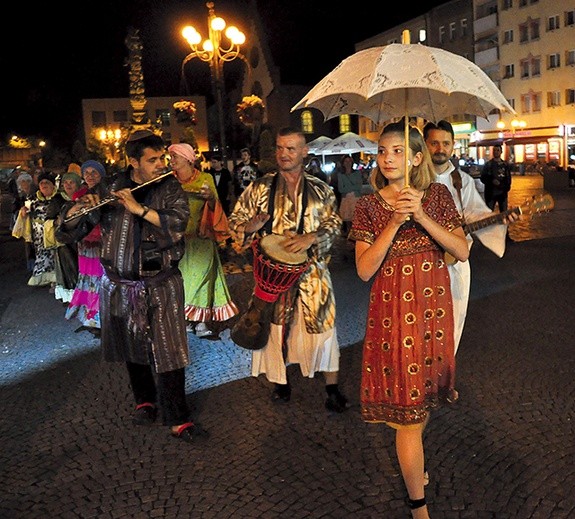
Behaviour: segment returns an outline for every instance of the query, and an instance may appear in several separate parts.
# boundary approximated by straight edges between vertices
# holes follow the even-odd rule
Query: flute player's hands
[[[66,217],[69,218],[73,216],[77,213],[83,210],[88,209],[97,205],[100,201],[100,196],[96,194],[86,194],[75,201],[74,205],[72,206],[66,214]]]
[[[131,214],[141,215],[144,210],[144,208],[140,203],[136,201],[133,195],[131,190],[129,188],[125,188],[118,191],[111,191],[111,194],[117,198],[117,202],[126,208]]]

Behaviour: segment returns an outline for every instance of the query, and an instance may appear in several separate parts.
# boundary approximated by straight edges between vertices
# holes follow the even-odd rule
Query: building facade
[[[88,146],[90,142],[98,141],[108,147],[107,158],[114,162],[120,160],[115,151],[118,132],[128,128],[132,120],[132,110],[130,99],[126,98],[82,99],[83,124],[85,141]],[[196,110],[195,124],[188,120],[184,121],[178,120],[178,116],[173,107],[174,103],[180,101],[182,97],[152,97],[146,98],[145,110],[151,123],[161,128],[163,138],[169,143],[176,143],[181,141],[185,135],[186,128],[191,126],[200,151],[205,151],[209,150],[208,141],[206,104],[204,96],[192,96],[187,99],[195,104]]]
[[[496,143],[504,144],[506,158],[528,167],[540,162],[557,164],[562,167],[575,161],[575,6],[572,0],[452,0],[431,10],[424,15],[407,21],[401,25],[356,44],[356,50],[378,45],[401,42],[402,31],[407,28],[412,35],[411,42],[435,46],[463,56],[477,64],[500,89],[517,114],[492,114],[486,119],[481,117],[473,118],[457,115],[450,118],[456,131],[456,152],[466,154],[481,162],[490,158],[490,146]],[[360,134],[376,140],[378,130],[369,120],[360,120]]]

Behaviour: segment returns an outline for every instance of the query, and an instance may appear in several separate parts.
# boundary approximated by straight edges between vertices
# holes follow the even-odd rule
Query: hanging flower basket
[[[195,103],[190,101],[182,100],[173,104],[173,108],[175,112],[176,116],[176,120],[180,123],[188,123],[194,125],[197,123],[196,116],[196,108]]]
[[[246,96],[242,98],[242,102],[237,105],[237,113],[241,122],[247,126],[254,125],[257,123],[262,123],[263,119],[265,106],[261,98],[252,94],[251,96]]]

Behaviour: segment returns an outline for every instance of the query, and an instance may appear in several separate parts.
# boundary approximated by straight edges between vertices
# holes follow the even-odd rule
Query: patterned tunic
[[[289,297],[281,298],[275,306],[273,321],[277,325],[292,321],[294,296],[299,295],[303,306],[305,325],[308,333],[317,334],[332,329],[335,325],[335,301],[330,273],[328,267],[331,246],[340,232],[342,222],[337,212],[335,197],[328,185],[312,175],[303,174],[307,185],[307,200],[303,223],[303,233],[317,232],[318,237],[317,242],[310,249],[312,261],[293,288]],[[273,178],[279,173],[272,173],[254,181],[246,189],[237,203],[229,220],[230,230],[237,242],[249,245],[254,237],[254,234],[245,235],[237,230],[257,214],[268,212],[270,186]],[[302,191],[300,190],[295,205],[289,197],[285,180],[280,175],[277,185],[272,226],[272,233],[283,235],[287,231],[296,231],[300,220],[302,204]]]
[[[366,332],[363,349],[361,391],[361,409],[364,420],[368,422],[386,422],[394,427],[423,423],[429,409],[440,403],[456,399],[453,321],[453,316],[449,274],[442,250],[422,227],[412,219],[401,226],[371,287]],[[388,223],[393,214],[393,208],[377,192],[363,197],[358,202],[349,238],[372,244]],[[443,226],[451,230],[461,225],[461,220],[449,191],[442,184],[432,183],[423,198],[424,211]]]
[[[159,228],[126,210],[118,204],[110,203],[83,216],[77,227],[69,232],[77,239],[83,237],[100,222],[102,235],[101,260],[105,273],[102,279],[100,293],[101,341],[105,360],[152,365],[156,372],[161,373],[185,367],[189,362],[189,357],[184,315],[183,281],[178,265],[184,253],[184,233],[189,217],[189,209],[186,196],[176,178],[171,176],[133,191],[134,198],[159,213],[161,224]],[[114,190],[137,187],[126,172],[111,179]],[[102,182],[95,188],[102,198],[107,196],[108,187]]]

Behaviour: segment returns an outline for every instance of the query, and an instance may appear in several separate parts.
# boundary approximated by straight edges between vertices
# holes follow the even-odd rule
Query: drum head
[[[278,234],[269,234],[260,239],[260,245],[261,249],[265,255],[271,259],[276,261],[279,263],[287,265],[299,265],[307,262],[308,258],[307,252],[295,253],[288,251],[284,248],[283,243],[286,239],[286,237]]]

